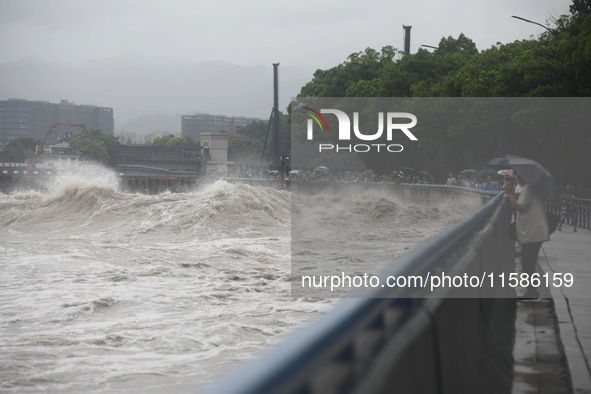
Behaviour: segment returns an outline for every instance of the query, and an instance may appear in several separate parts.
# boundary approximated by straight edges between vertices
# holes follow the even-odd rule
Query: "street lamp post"
[[[554,35],[556,35],[558,32],[554,29],[548,27],[537,22],[533,21],[517,16],[510,16],[513,18],[517,19],[530,23],[540,26],[547,30]]]
[[[565,137],[563,131],[562,136],[562,145],[561,150],[562,150],[561,154],[562,158],[561,169],[561,188],[564,186],[565,182]],[[528,23],[534,24],[544,28],[545,29],[555,36],[559,33],[557,30],[550,28],[537,22],[526,19],[522,17],[512,15],[512,18],[518,19],[524,21]]]

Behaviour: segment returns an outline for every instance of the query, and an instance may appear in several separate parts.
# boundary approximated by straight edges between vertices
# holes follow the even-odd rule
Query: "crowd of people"
[[[359,171],[331,170],[325,167],[319,167],[313,170],[287,170],[283,173],[277,170],[270,170],[263,165],[249,165],[251,166],[236,167],[228,171],[224,176],[235,178],[249,178],[270,179],[280,181],[284,180],[295,181],[341,182],[374,182],[399,184],[403,183],[410,184],[440,184],[428,171],[416,171],[409,168],[382,174],[378,174],[372,170]],[[517,184],[516,175],[510,169],[499,174],[489,172],[485,175],[474,172],[467,175],[461,173],[456,176],[450,171],[444,185],[459,186],[495,192],[503,191],[508,183]],[[568,185],[561,197],[564,213],[570,215],[572,202],[574,195],[574,187]]]
[[[556,227],[551,227],[548,219],[547,208],[544,202],[518,173],[512,170],[503,170],[498,172],[491,170],[487,173],[471,171],[459,173],[457,177],[449,171],[445,185],[467,187],[494,192],[503,192],[514,208],[516,219],[513,224],[514,228],[514,240],[518,243],[521,256],[522,272],[532,277],[536,272],[537,257],[542,243],[548,240],[551,233]],[[233,176],[250,178],[257,177],[275,179],[279,181],[346,182],[375,182],[399,184],[403,183],[420,184],[436,184],[435,179],[428,171],[416,171],[410,168],[383,174],[377,174],[373,170],[359,171],[331,171],[327,168],[322,166],[310,171],[301,170],[271,171],[263,171],[243,170]],[[560,196],[561,206],[561,214],[557,229],[560,231],[565,223],[571,224],[575,233],[577,229],[577,213],[575,201],[575,190],[570,184]],[[530,283],[524,294],[519,297],[526,300],[538,300],[540,296],[537,288]]]
[[[333,173],[325,171],[304,171],[296,170],[290,172],[289,176],[290,180],[301,181],[314,181],[337,182],[371,182],[392,183],[396,184],[405,183],[430,183],[425,175],[406,174],[401,171],[394,171],[387,174],[377,175],[373,170],[359,171],[344,171]]]
[[[305,181],[340,182],[372,182],[391,183],[398,184],[402,183],[431,184],[435,184],[435,178],[429,173],[425,171],[416,171],[408,169],[405,171],[393,171],[389,173],[378,175],[373,170],[357,171],[348,171],[344,170],[332,171],[325,167],[319,167],[313,170],[290,170],[283,173],[277,170],[267,170],[252,166],[247,168],[239,168],[228,172],[227,176],[239,178],[262,178],[278,180]]]
[[[378,174],[372,170],[359,171],[331,170],[325,167],[319,167],[313,170],[287,170],[283,173],[277,170],[270,170],[261,166],[238,167],[228,172],[227,177],[244,178],[263,178],[276,180],[334,182],[375,182],[399,184],[403,183],[412,184],[441,184],[427,171],[416,171],[410,168],[382,174]],[[444,185],[467,187],[495,192],[502,190],[506,179],[511,178],[504,175],[493,176],[489,175],[485,177],[472,174],[463,177],[461,173],[457,177],[450,172]]]
[[[459,180],[450,172],[446,181],[446,185],[455,186],[461,186],[473,188],[495,192],[499,191],[502,187],[502,185],[507,177],[503,176],[498,179],[493,178],[491,175],[487,175],[482,181],[479,181],[478,177],[474,176],[464,177],[458,176]]]

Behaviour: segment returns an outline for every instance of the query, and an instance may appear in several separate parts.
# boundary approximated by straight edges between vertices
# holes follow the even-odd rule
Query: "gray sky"
[[[281,62],[281,66],[294,66],[309,70],[332,67],[344,61],[349,54],[363,50],[367,47],[378,49],[388,44],[403,49],[403,24],[412,26],[411,51],[415,53],[420,44],[437,45],[441,37],[456,37],[462,32],[476,43],[479,50],[485,49],[497,42],[505,43],[534,36],[544,31],[541,27],[510,18],[516,15],[545,24],[546,20],[568,12],[569,0],[372,0],[356,1],[334,0],[300,0],[296,1],[256,0],[249,1],[227,0],[0,0],[0,63],[16,61],[29,56],[69,65],[79,65],[89,60],[127,56],[149,59],[157,58],[194,63],[205,60],[220,60],[244,66],[269,65],[274,62]]]

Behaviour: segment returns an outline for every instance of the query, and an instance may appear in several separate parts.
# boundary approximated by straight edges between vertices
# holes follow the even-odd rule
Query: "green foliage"
[[[260,163],[268,128],[268,122],[257,121],[239,129],[237,132],[229,136],[228,147],[228,160],[233,161],[247,163]],[[267,144],[271,143],[270,136]]]
[[[255,121],[244,127],[237,130],[237,132],[229,136],[228,159],[230,161],[246,163],[270,163],[273,159],[272,155],[274,143],[273,140],[273,130],[269,126],[269,121]],[[288,108],[288,115],[281,118],[282,149],[285,154],[290,151],[291,136],[290,135],[289,116],[290,108]]]
[[[576,17],[580,16],[583,17],[588,15],[591,14],[591,0],[573,0],[573,2],[571,5],[569,9],[572,15]]]
[[[239,133],[229,135],[228,160],[230,161],[234,161],[246,163],[260,163],[264,140],[254,139]]]
[[[239,128],[238,133],[243,136],[254,139],[259,140],[264,140],[267,134],[268,126],[268,121],[253,121],[253,122],[243,127]]]
[[[394,62],[394,58],[399,52],[390,46],[386,46],[379,52],[369,48],[362,52],[352,54],[348,57],[347,61],[340,65],[328,70],[317,70],[314,74],[314,79],[301,89],[300,96],[329,97],[338,97],[357,96],[359,89],[357,85],[377,95],[382,93],[379,85],[374,85],[372,82],[379,78],[381,69]]]
[[[2,162],[21,163],[25,161],[25,159],[33,157],[35,153],[35,149],[37,142],[32,138],[28,137],[24,137],[11,141],[0,154],[0,161]]]
[[[327,70],[317,70],[312,80],[302,87],[299,97],[591,97],[591,0],[574,0],[570,8],[571,14],[562,16],[553,21],[554,25],[535,39],[521,40],[505,44],[500,43],[479,52],[473,41],[461,34],[457,38],[449,37],[441,39],[436,50],[420,49],[414,54],[404,56],[392,47],[385,47],[379,52],[370,48],[349,56],[345,62]],[[549,128],[550,120],[546,118],[546,123],[531,121],[518,127],[513,123],[494,130],[450,123],[442,133],[423,138],[411,154],[392,159],[392,166],[415,166],[439,172],[444,180],[448,170],[457,172],[463,169],[483,167],[488,159],[508,152],[527,155],[548,164],[557,177],[573,178],[571,182],[584,179],[591,184],[591,176],[585,169],[591,168],[591,133],[585,128],[560,127],[565,123],[552,123],[555,127]],[[368,168],[374,166],[377,159],[362,154]],[[561,154],[559,150],[566,150],[567,154]],[[507,114],[509,120],[513,114]]]
[[[193,147],[195,146],[194,142],[187,138],[183,136],[175,136],[172,134],[162,137],[158,137],[153,140],[153,145],[157,146],[170,147]]]
[[[118,140],[112,136],[103,133],[99,130],[91,129],[78,134],[71,136],[68,141],[74,153],[79,155],[84,159],[98,161],[108,166],[116,166],[121,156],[121,146]]]

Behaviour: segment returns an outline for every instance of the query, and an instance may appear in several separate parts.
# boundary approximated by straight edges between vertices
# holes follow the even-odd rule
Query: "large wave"
[[[322,194],[302,199],[283,190],[217,181],[188,192],[151,195],[125,193],[118,189],[118,178],[103,168],[91,168],[84,172],[57,175],[45,193],[27,191],[0,196],[0,265],[5,298],[0,301],[0,312],[7,335],[0,335],[0,388],[20,392],[70,392],[131,391],[160,392],[175,389],[193,393],[196,382],[206,383],[236,361],[247,359],[327,309],[336,301],[304,298],[293,300],[290,291],[293,245],[304,239],[305,253],[294,256],[313,265],[324,262],[345,264],[356,270],[367,270],[368,258],[386,262],[458,219],[472,208],[463,201],[445,201],[431,207],[404,202],[383,191],[332,195]],[[185,391],[178,387],[180,381],[186,384]]]
[[[157,232],[161,236],[173,235],[181,237],[190,236],[260,236],[287,228],[290,216],[289,212],[290,196],[284,191],[219,181],[199,187],[188,193],[167,193],[152,195],[123,193],[117,188],[117,178],[102,168],[87,168],[88,172],[62,174],[55,179],[47,193],[29,191],[0,196],[0,225],[8,230],[20,233],[41,233],[46,237],[58,232],[61,237],[68,235],[77,235],[81,232],[92,232],[94,237],[108,236],[113,237]]]
[[[481,204],[479,199],[471,196],[451,198],[427,205],[416,204],[411,201],[401,199],[387,190],[366,190],[361,192],[356,188],[349,191],[341,190],[338,194],[294,195],[291,225],[292,275],[315,273],[321,275],[347,273],[378,273],[413,247],[441,231],[446,227],[456,222]]]

